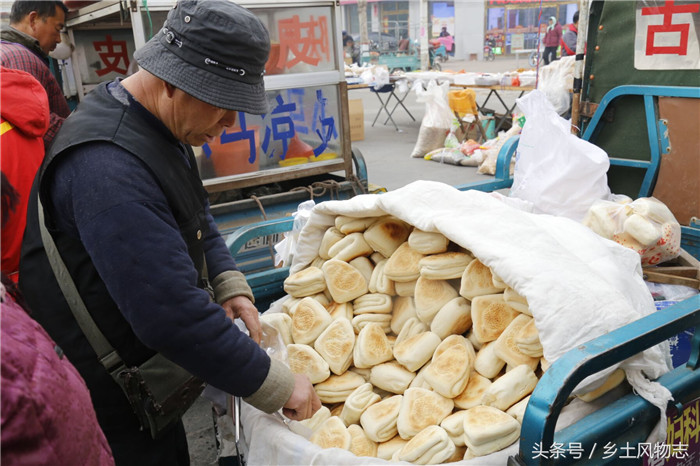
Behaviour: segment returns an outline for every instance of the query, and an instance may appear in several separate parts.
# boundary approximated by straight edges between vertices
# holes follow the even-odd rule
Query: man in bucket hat
[[[290,419],[308,419],[321,405],[307,377],[292,374],[285,365],[269,357],[258,345],[262,333],[251,291],[231,257],[213,221],[191,148],[213,140],[234,124],[237,110],[260,115],[268,111],[262,77],[269,50],[269,36],[263,24],[249,11],[226,0],[182,0],[169,13],[161,31],[134,55],[141,69],[126,79],[101,84],[87,96],[64,124],[45,159],[34,184],[20,270],[20,284],[34,316],[53,337],[84,378],[91,393],[97,416],[119,465],[173,465],[190,464],[182,421],[153,440],[150,431],[142,429],[124,393],[100,362],[74,318],[48,262],[39,231],[37,197],[41,200],[46,226],[93,320],[127,365],[133,367],[159,353],[212,386],[239,397],[267,413],[282,409]],[[232,323],[239,316],[249,330],[250,338]]]

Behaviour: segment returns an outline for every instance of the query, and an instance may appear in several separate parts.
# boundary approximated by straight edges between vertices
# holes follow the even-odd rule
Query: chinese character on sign
[[[320,89],[316,91],[316,101],[314,105],[313,128],[312,128],[319,137],[321,141],[320,145],[314,149],[314,156],[317,157],[325,151],[331,139],[336,139],[338,136],[335,126],[335,122],[333,116],[326,116],[326,106],[327,98],[323,97],[323,93]],[[320,123],[321,130],[317,129]]]
[[[693,443],[696,444],[700,443],[700,401],[696,399],[693,404],[685,408],[683,414],[683,420],[684,434],[681,440],[687,444]]]
[[[115,72],[121,74],[126,75],[129,67],[129,61],[126,41],[114,41],[111,35],[107,34],[104,41],[97,41],[93,42],[94,49],[97,51],[100,58],[105,67],[95,71],[98,76],[103,76],[111,72]],[[123,66],[119,65],[123,62]]]
[[[700,3],[696,1],[676,0],[637,0],[636,13],[634,47],[634,68],[642,70],[700,70]]]
[[[683,415],[673,418],[669,417],[667,424],[667,442],[674,442],[681,441],[684,436],[684,427],[683,422],[684,416]]]
[[[292,164],[326,159],[315,159],[328,151],[328,159],[338,155],[329,151],[329,146],[339,138],[333,108],[329,109],[327,103],[329,99],[324,96],[323,89],[288,89],[280,93],[275,97],[269,113],[260,116],[262,121],[258,123],[257,117],[238,112],[238,127],[234,130],[225,130],[215,144],[205,144],[201,147],[206,158],[217,155],[218,147],[234,142],[239,152],[245,151],[248,164],[255,165],[259,162],[264,166],[284,161]],[[304,134],[304,141],[299,137]]]
[[[244,112],[238,112],[240,130],[230,133],[224,130],[219,139],[220,145],[242,140],[247,140],[249,144],[249,152],[248,163],[252,164],[256,161],[257,153],[255,139],[255,130],[248,129]],[[202,147],[204,153],[208,158],[213,154],[209,144],[204,144]]]
[[[280,55],[277,68],[291,68],[299,63],[305,63],[314,66],[318,64],[324,54],[328,61],[330,56],[328,25],[328,17],[320,16],[317,20],[312,15],[308,21],[300,21],[299,16],[295,15],[291,18],[279,20],[278,27],[280,46]],[[290,51],[293,56],[291,60],[287,61]]]
[[[279,156],[281,160],[285,159],[288,149],[289,140],[295,135],[295,126],[290,114],[296,111],[296,104],[292,103],[285,103],[281,95],[276,96],[277,106],[272,109],[271,127],[266,125],[263,141],[261,145],[263,152],[267,153],[268,148],[272,138],[273,140],[282,142],[283,151]],[[272,158],[276,155],[273,150],[268,157]]]
[[[688,44],[690,24],[686,23],[673,24],[673,15],[681,13],[695,13],[700,11],[700,5],[675,5],[674,0],[667,0],[663,6],[642,8],[641,12],[642,16],[655,15],[663,15],[663,24],[659,25],[649,25],[647,29],[646,55],[663,54],[669,54],[686,55],[688,50]],[[667,34],[675,36],[676,32],[680,34],[678,43],[670,46],[659,46],[655,45],[655,38],[657,34]]]
[[[245,116],[244,112],[239,112],[239,117],[240,131],[233,133],[228,133],[224,131],[220,138],[221,144],[242,140],[248,140],[249,144],[249,154],[248,163],[253,164],[256,159],[256,154],[255,131],[247,128]]]
[[[335,117],[327,115],[326,108],[327,99],[321,89],[317,89],[313,110],[313,116],[310,127],[304,111],[304,89],[298,89],[293,92],[287,92],[287,102],[280,94],[276,98],[277,105],[271,113],[270,125],[266,126],[261,147],[264,152],[268,154],[268,149],[273,141],[282,141],[282,154],[277,154],[273,150],[269,155],[270,159],[277,155],[282,160],[286,160],[290,140],[297,134],[311,134],[312,130],[318,137],[319,143],[313,150],[313,155],[318,158],[328,147],[329,142],[339,137],[335,124]]]

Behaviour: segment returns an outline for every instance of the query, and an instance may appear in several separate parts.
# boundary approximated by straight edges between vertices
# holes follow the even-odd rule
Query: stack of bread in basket
[[[324,448],[342,448],[358,455],[419,464],[438,464],[484,456],[509,446],[520,437],[520,425],[530,395],[547,365],[528,303],[469,252],[438,233],[421,231],[392,216],[361,218],[337,216],[334,225],[324,233],[317,258],[307,267],[285,279],[284,288],[289,297],[281,304],[285,312],[262,315],[264,321],[276,327],[286,345],[291,370],[309,376],[324,406],[304,424],[312,430],[310,441]],[[591,398],[609,388],[607,384],[591,394]]]

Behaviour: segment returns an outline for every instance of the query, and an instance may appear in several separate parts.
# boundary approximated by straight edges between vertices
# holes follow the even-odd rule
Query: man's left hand
[[[250,336],[256,343],[260,343],[262,336],[262,327],[259,318],[259,314],[257,309],[247,296],[238,295],[230,299],[221,304],[227,315],[231,320],[239,318],[243,321],[249,332]]]

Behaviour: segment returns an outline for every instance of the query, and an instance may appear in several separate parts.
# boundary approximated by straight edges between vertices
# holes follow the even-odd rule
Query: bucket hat
[[[133,55],[139,66],[168,83],[196,98],[217,107],[254,114],[268,113],[269,108],[265,92],[263,76],[270,49],[269,34],[262,22],[248,10],[227,0],[182,0],[177,3],[169,13],[161,30]]]

